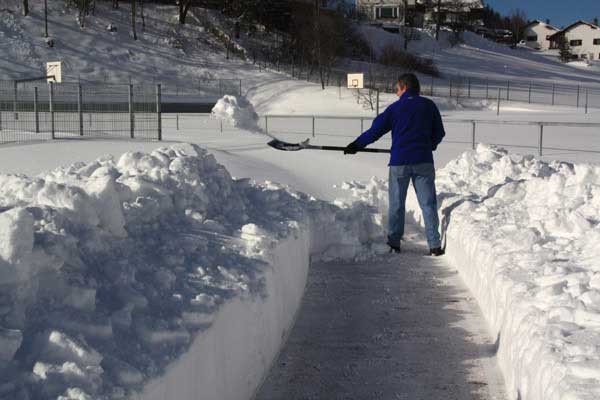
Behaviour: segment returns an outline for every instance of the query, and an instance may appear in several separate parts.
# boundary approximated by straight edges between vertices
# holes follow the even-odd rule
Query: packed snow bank
[[[438,172],[437,180],[443,231],[447,245],[447,254],[474,294],[499,341],[498,356],[508,387],[514,398],[526,400],[580,399],[596,399],[600,397],[600,268],[598,264],[600,235],[600,166],[557,162],[545,163],[530,156],[512,157],[501,149],[481,145],[474,151],[465,153]],[[367,184],[351,183],[344,185],[357,197],[385,210],[387,206],[387,182],[373,180]],[[406,207],[421,224],[420,210],[412,192]]]
[[[204,150],[194,145],[180,145],[147,153],[129,152],[116,160],[110,157],[57,169],[34,177],[0,174],[0,399],[56,399],[121,398],[143,393],[149,380],[166,374],[165,385],[152,386],[155,393],[167,393],[179,399],[198,398],[199,393],[170,391],[169,382],[180,382],[178,371],[194,374],[177,360],[188,352],[199,374],[214,369],[217,362],[228,381],[196,378],[207,385],[196,389],[219,394],[213,398],[237,398],[230,393],[250,393],[274,355],[297,307],[310,252],[323,259],[363,256],[374,250],[370,243],[382,236],[381,226],[368,205],[340,207],[273,183],[257,184],[245,179],[235,179]],[[223,353],[202,354],[217,339]],[[301,251],[295,253],[288,250],[295,242]],[[275,337],[271,343],[254,341]],[[245,369],[260,364],[260,370]]]

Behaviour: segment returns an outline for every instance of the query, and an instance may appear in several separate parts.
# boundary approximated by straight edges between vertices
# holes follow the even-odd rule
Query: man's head
[[[406,91],[416,94],[420,94],[420,84],[418,79],[415,74],[409,73],[401,75],[398,79],[396,87],[398,97],[402,96]]]

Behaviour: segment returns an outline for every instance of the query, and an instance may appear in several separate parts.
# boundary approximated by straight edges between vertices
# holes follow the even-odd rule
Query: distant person
[[[445,132],[439,110],[432,100],[420,96],[420,84],[415,74],[405,74],[399,77],[396,88],[399,100],[390,105],[384,112],[375,118],[371,127],[346,147],[344,154],[353,154],[379,139],[388,132],[392,131],[391,159],[389,163],[389,207],[387,243],[392,251],[399,253],[404,232],[405,216],[405,203],[409,184],[411,180],[415,189],[418,201],[423,214],[429,248],[429,255],[438,256],[445,254],[441,244],[437,206],[433,152],[445,136]]]

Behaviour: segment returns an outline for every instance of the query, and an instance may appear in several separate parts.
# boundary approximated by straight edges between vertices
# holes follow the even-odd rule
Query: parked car
[[[505,29],[496,29],[494,32],[494,36],[496,41],[506,43],[512,42],[514,37],[513,33],[509,30]]]
[[[486,27],[480,26],[479,27],[475,27],[474,32],[475,34],[486,36],[490,34],[490,29]]]

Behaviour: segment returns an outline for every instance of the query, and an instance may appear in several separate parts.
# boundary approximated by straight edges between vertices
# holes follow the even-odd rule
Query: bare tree
[[[320,9],[321,7],[320,0],[315,0],[315,25],[316,50],[317,54],[316,57],[323,91],[325,89],[324,74],[322,65],[321,52],[321,24]]]
[[[435,37],[437,42],[439,39],[439,35],[441,23],[442,16],[441,11],[441,0],[437,0],[437,10],[436,29],[436,33]]]
[[[136,25],[136,0],[131,0],[131,23],[133,38],[135,40],[137,40]]]
[[[47,0],[44,0],[44,14],[45,30],[44,37],[47,38],[49,37],[48,30],[48,11]]]
[[[86,17],[89,13],[89,0],[80,0],[77,2],[78,12],[78,17],[80,28],[84,28],[85,26],[85,19]]]
[[[145,22],[144,5],[144,0],[140,0],[140,11],[142,23],[142,31],[145,31]]]
[[[178,0],[179,8],[179,23],[183,25],[185,22],[187,15],[188,12],[192,4],[192,0]]]
[[[522,39],[524,32],[525,27],[527,24],[527,15],[522,9],[516,9],[511,11],[509,15],[510,23],[510,29],[513,33],[514,37],[514,42],[517,43]]]

